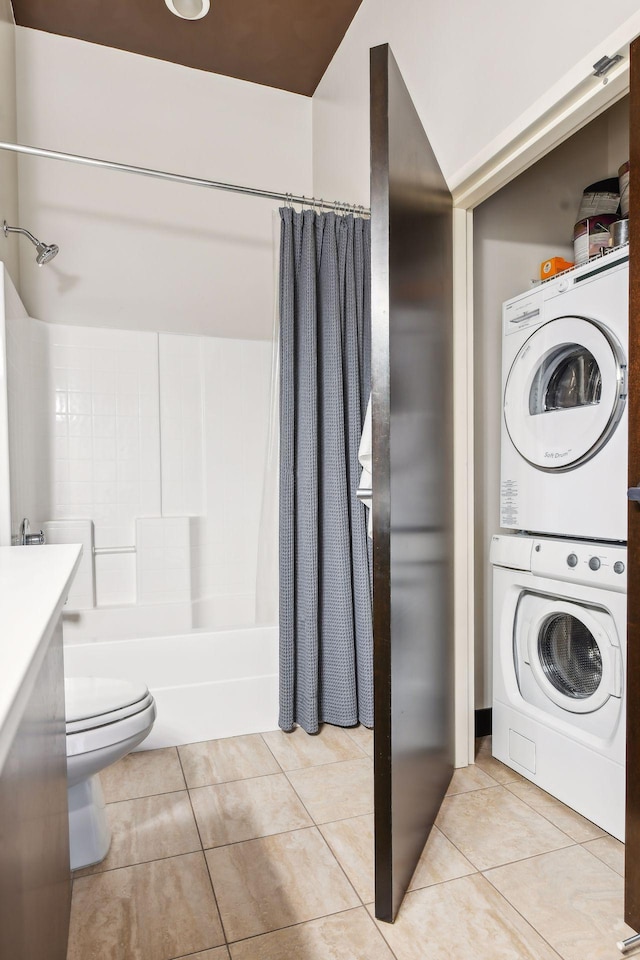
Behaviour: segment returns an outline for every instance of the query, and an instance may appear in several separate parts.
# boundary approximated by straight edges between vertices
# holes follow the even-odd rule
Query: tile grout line
[[[305,811],[312,821],[312,825],[318,832],[324,844],[327,848],[331,856],[344,876],[349,886],[353,891],[360,903],[360,907],[349,908],[351,909],[360,909],[361,906],[369,916],[366,906],[363,900],[355,886],[351,881],[342,865],[338,859],[329,842],[322,832],[320,825],[316,822],[304,801],[290,780],[288,772],[283,770],[288,782],[294,791]],[[314,919],[324,919],[335,914],[326,914],[324,917]],[[380,936],[377,926],[376,931]],[[346,819],[356,819],[354,818],[343,818]],[[394,953],[394,960],[397,960]],[[269,745],[264,741],[269,749]],[[339,911],[343,913],[348,911]],[[383,937],[384,942],[386,942]]]
[[[561,833],[566,839],[570,841],[570,845],[580,844],[581,842],[576,840],[563,830],[547,817],[525,800],[512,792],[506,784],[496,784],[500,787],[507,791],[510,796],[519,801]],[[494,790],[496,787],[485,787],[477,790],[468,791],[463,794],[456,794],[449,797],[445,797],[445,800],[466,795],[472,793],[478,793],[487,790]],[[558,850],[563,848],[554,848]]]
[[[191,798],[189,789],[187,789],[188,798],[201,846],[201,850],[205,866],[209,879],[213,897],[225,944],[229,954],[227,935],[217,897],[207,857],[205,853],[199,826]],[[178,755],[178,759],[186,784],[186,777],[179,751],[177,751]],[[215,949],[213,947],[205,949]]]
[[[289,930],[322,920],[328,919],[356,911],[364,910],[370,920],[372,920],[365,905],[361,904],[331,913],[326,915],[292,923],[266,932],[252,935],[248,937],[240,938],[227,944],[228,947],[253,940],[279,933],[285,930]],[[397,956],[391,949],[386,940],[378,930],[377,925],[372,921],[376,933],[381,937],[384,944],[388,949],[394,960],[398,960]],[[176,960],[182,960],[182,958],[176,958]],[[297,958],[297,960],[302,960],[302,958]]]
[[[265,744],[284,773],[288,774],[321,767],[336,765],[340,763],[354,762],[366,760],[373,765],[373,758],[360,748],[359,745],[352,740],[353,745],[360,751],[361,756],[357,757],[344,758],[339,760],[331,760],[313,764],[304,764],[298,767],[284,768],[277,758],[262,734],[260,734]],[[342,730],[347,728],[338,728]]]
[[[558,847],[550,850],[498,864],[496,864],[490,867],[478,868],[469,855],[465,853],[443,828],[436,818],[434,824],[446,838],[455,848],[474,868],[477,873],[482,874],[486,871],[509,865],[513,863],[518,863],[561,850],[566,850],[573,846],[582,846],[578,842],[567,836],[570,843],[563,847]],[[489,790],[495,788],[485,788]]]
[[[517,795],[509,788],[508,784],[504,784],[511,794],[524,803],[572,840],[574,843],[582,845],[593,840],[602,839],[601,837],[612,836],[604,831],[600,836],[592,837],[587,840],[583,841],[578,840],[572,837],[567,831],[560,827],[544,813],[539,810],[531,803],[526,799]],[[571,812],[581,817],[583,816],[557,799],[550,794],[546,794]],[[525,779],[524,782],[529,783],[543,793],[547,793],[531,781]],[[594,823],[585,817],[582,818],[588,823]],[[597,829],[602,829],[593,824]],[[511,783],[515,783],[519,781],[511,781]]]
[[[558,951],[534,924],[525,917],[518,908],[508,900],[496,886],[492,882],[490,878],[486,877],[484,871],[479,874],[490,884],[492,888],[507,905],[522,919],[525,924],[530,927],[560,960],[569,960],[565,956]],[[530,860],[535,858],[526,858]]]
[[[317,823],[311,814],[303,800],[298,793],[288,777],[288,772],[284,771],[288,781],[299,798],[300,802],[307,813],[310,817],[315,828],[321,836],[324,843],[353,891],[360,902],[360,907],[349,908],[352,909],[364,909],[376,932],[391,954],[394,960],[398,960],[397,956],[388,943],[386,939],[378,929],[374,919],[372,919],[367,907],[355,886],[351,881],[329,842],[322,832],[321,825]],[[343,822],[348,819],[355,819],[358,817],[353,817],[331,822]],[[324,917],[315,919],[323,919],[336,914],[329,914]],[[365,814],[362,816],[369,816],[372,814]],[[339,911],[343,913],[349,911]],[[371,758],[367,758],[371,761]]]

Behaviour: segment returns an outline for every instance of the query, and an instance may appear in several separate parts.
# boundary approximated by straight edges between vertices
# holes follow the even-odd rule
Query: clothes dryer
[[[503,411],[501,445],[501,527],[546,534],[624,542],[627,538],[627,402],[628,302],[628,247],[622,247],[564,274],[503,304],[502,345]]]
[[[536,538],[516,534],[492,538],[494,639],[493,650],[493,756],[619,839],[624,840],[625,762],[626,581],[626,547],[540,537]]]

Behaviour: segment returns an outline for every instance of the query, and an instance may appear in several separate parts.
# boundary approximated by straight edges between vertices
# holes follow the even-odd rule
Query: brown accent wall
[[[200,21],[185,21],[172,14],[162,0],[13,0],[17,25],[55,33],[297,93],[311,96],[339,45],[362,0],[324,0],[320,3],[302,3],[298,0],[212,0],[210,12]]]

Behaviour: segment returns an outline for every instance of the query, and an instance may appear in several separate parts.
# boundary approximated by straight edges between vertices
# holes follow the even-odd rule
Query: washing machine
[[[492,537],[494,637],[492,746],[495,757],[614,836],[624,840],[625,765],[626,572],[626,547],[618,544],[593,544],[583,541],[514,534]]]
[[[625,542],[627,538],[627,401],[628,297],[628,246],[624,246],[563,274],[503,304],[502,368],[503,406],[501,450],[500,526],[507,529]]]

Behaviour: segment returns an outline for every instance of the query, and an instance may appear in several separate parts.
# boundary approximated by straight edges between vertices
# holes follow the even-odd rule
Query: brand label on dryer
[[[501,485],[501,526],[506,527],[517,527],[518,523],[518,485],[516,480],[504,480]]]
[[[572,447],[564,451],[545,451],[544,455],[545,459],[557,461],[562,460],[569,456],[572,451]]]

